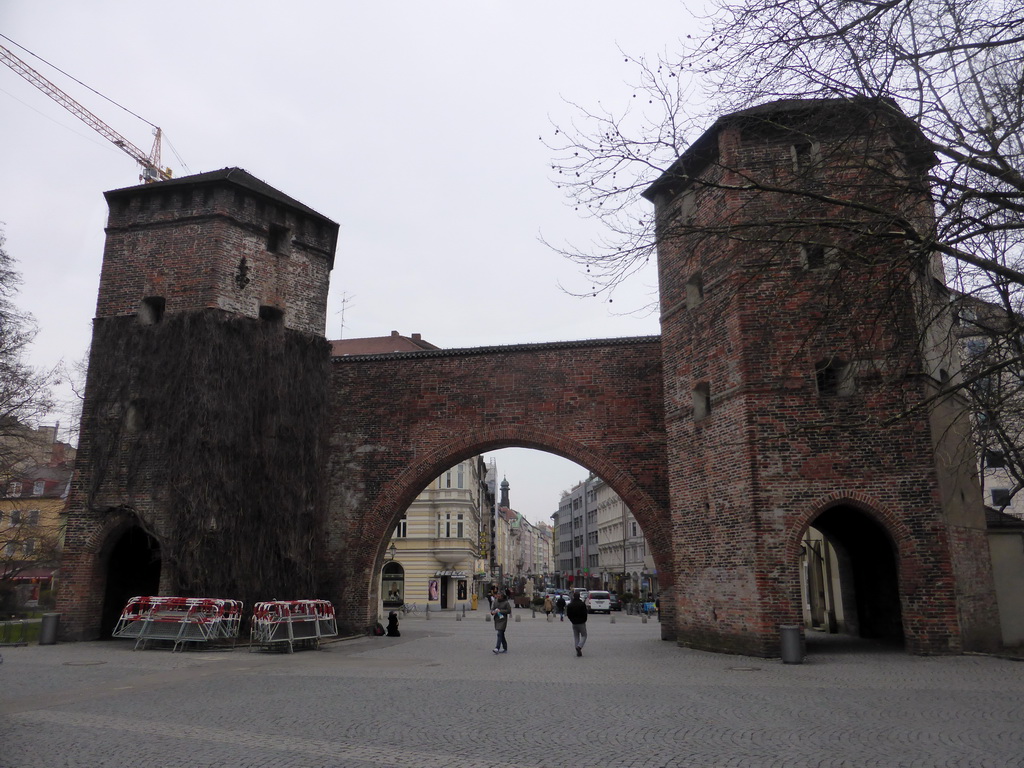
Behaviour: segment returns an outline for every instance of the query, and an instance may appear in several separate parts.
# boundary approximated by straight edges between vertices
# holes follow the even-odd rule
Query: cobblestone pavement
[[[247,651],[133,651],[130,640],[4,649],[0,675],[0,768],[80,766],[212,767],[507,768],[546,766],[658,767],[863,766],[1024,766],[1024,663],[984,656],[917,657],[859,642],[813,642],[804,664],[691,651],[660,640],[659,624],[630,616],[592,616],[583,658],[574,655],[569,624],[518,610],[508,629],[509,654],[492,655],[494,632],[480,611],[458,622],[453,614],[403,619],[401,638],[357,638],[290,655]]]

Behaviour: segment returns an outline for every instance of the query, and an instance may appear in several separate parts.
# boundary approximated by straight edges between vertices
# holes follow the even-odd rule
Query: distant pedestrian
[[[543,605],[546,616],[549,618],[554,609],[554,606],[550,595],[546,595],[544,599],[544,603]]]
[[[587,629],[586,624],[588,616],[587,609],[580,597],[580,593],[575,593],[566,610],[566,614],[571,622],[575,649],[577,656],[582,656],[582,650],[587,638]]]
[[[566,608],[566,603],[563,595],[559,595],[556,605],[557,612],[560,618],[560,621],[564,621],[564,617]]]
[[[399,622],[397,614],[395,611],[390,611],[388,618],[388,623],[386,633],[388,637],[400,637]]]
[[[493,650],[494,654],[503,653],[507,653],[508,649],[505,634],[509,615],[512,610],[512,605],[507,599],[504,593],[498,592],[490,613],[494,618],[494,627],[496,631],[496,646]]]

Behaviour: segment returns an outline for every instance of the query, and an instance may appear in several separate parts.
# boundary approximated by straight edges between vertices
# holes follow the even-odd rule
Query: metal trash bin
[[[783,663],[794,664],[802,663],[803,659],[803,654],[800,629],[800,625],[780,625],[781,655]]]
[[[39,639],[39,645],[49,645],[56,644],[58,632],[60,613],[45,613],[42,617]]]

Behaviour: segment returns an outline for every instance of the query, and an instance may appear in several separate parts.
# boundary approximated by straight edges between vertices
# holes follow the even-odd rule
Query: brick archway
[[[427,483],[445,469],[470,456],[505,447],[522,447],[550,452],[579,463],[602,477],[627,503],[651,542],[663,586],[671,584],[671,537],[669,533],[664,432],[661,406],[660,339],[643,338],[335,358],[332,378],[334,411],[331,418],[332,459],[325,591],[335,596],[340,615],[355,626],[372,624],[376,589],[374,577],[391,531],[398,518]]]

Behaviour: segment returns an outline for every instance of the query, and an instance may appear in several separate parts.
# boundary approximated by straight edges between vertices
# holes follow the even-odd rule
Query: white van
[[[586,593],[584,600],[588,613],[602,613],[610,614],[611,610],[610,594],[606,591],[596,590],[591,590]]]

